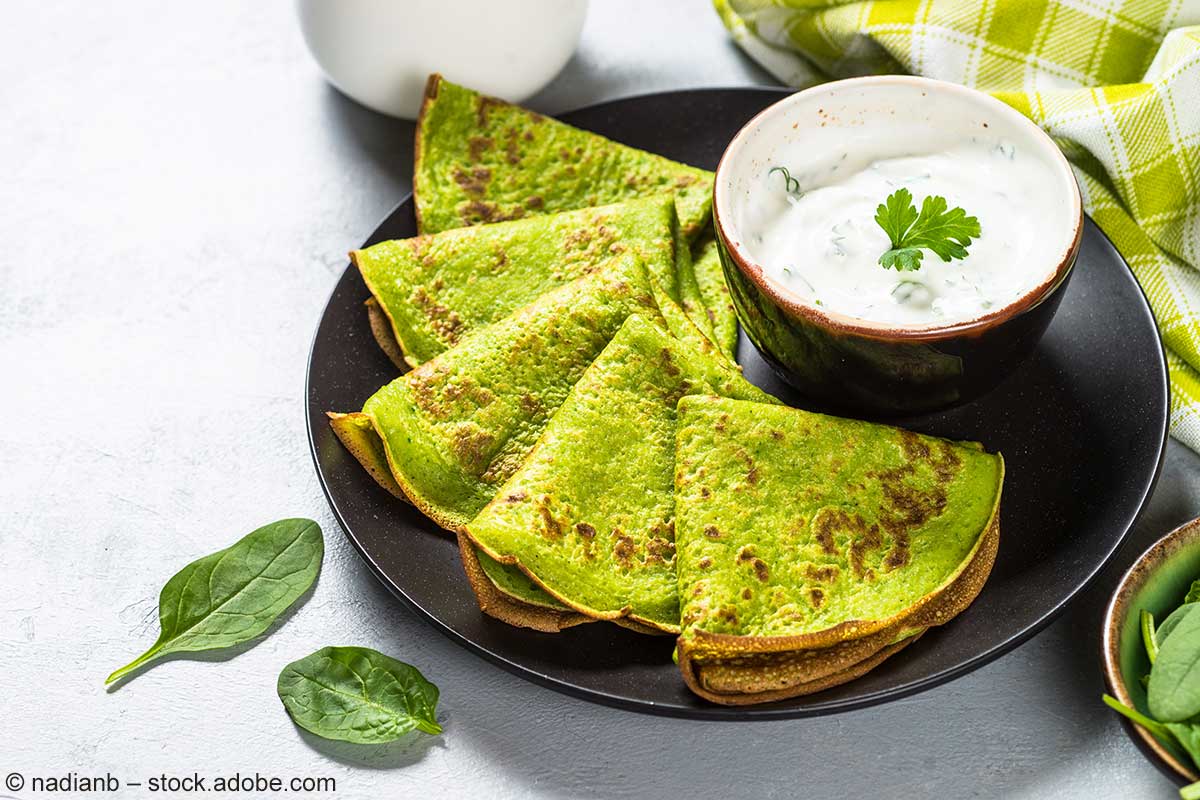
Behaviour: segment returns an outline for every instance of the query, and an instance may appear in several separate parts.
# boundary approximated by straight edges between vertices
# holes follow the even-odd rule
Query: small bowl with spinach
[[[1108,692],[1103,701],[1124,717],[1125,726],[1133,741],[1162,771],[1184,786],[1180,795],[1187,800],[1200,798],[1200,699],[1200,518],[1185,524],[1163,537],[1138,558],[1121,580],[1106,610],[1102,649],[1103,665]]]

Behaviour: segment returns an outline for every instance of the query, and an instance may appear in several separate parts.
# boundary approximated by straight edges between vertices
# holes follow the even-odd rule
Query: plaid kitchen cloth
[[[901,0],[865,2],[830,0],[714,0],[714,5],[735,41],[763,67],[790,86],[804,87],[830,79],[866,74],[903,72],[960,83],[989,92],[1021,111],[1054,137],[1073,164],[1087,212],[1121,251],[1150,301],[1166,349],[1171,381],[1171,433],[1194,450],[1200,451],[1200,207],[1200,0]]]

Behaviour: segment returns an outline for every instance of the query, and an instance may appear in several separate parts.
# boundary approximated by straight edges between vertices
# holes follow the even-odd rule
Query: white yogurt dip
[[[991,107],[948,108],[946,103],[901,87],[900,97],[884,96],[895,108],[880,110],[872,97],[815,99],[763,123],[738,152],[741,158],[733,180],[717,188],[730,199],[740,252],[762,268],[765,276],[808,305],[869,322],[914,327],[937,327],[971,321],[1011,305],[1048,279],[1071,247],[1074,235],[1071,179],[1054,160],[1062,161],[1047,138],[1039,142],[1002,112],[987,114]],[[899,188],[907,188],[918,211],[927,196],[939,196],[979,220],[980,235],[967,246],[967,257],[947,262],[925,249],[919,270],[901,271],[881,266],[878,258],[892,246],[888,235],[875,220],[877,207]]]

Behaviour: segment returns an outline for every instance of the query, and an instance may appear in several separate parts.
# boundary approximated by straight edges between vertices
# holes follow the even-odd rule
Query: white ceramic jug
[[[420,107],[423,86],[429,73],[440,72],[449,80],[517,103],[526,99],[548,83],[565,65],[578,44],[587,8],[587,0],[297,0],[297,10],[306,44],[331,83],[348,96],[377,111],[404,118],[414,119]]]

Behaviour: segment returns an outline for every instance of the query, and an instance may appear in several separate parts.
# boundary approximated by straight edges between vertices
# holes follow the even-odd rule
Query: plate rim
[[[938,671],[900,687],[822,703],[794,706],[773,704],[729,707],[714,704],[688,707],[638,700],[564,681],[490,651],[426,611],[386,574],[353,532],[331,492],[320,461],[309,400],[312,392],[313,360],[322,324],[335,300],[339,284],[354,266],[349,261],[334,283],[318,319],[308,348],[303,399],[306,435],[310,453],[321,489],[338,526],[375,577],[417,616],[466,650],[514,675],[566,695],[622,710],[673,718],[750,722],[816,717],[860,709],[908,697],[962,677],[1026,643],[1059,617],[1104,571],[1127,544],[1130,534],[1145,512],[1162,473],[1170,432],[1170,383],[1165,346],[1149,300],[1124,256],[1099,225],[1085,212],[1085,230],[1090,226],[1113,251],[1136,288],[1141,301],[1138,311],[1149,317],[1157,335],[1157,370],[1162,401],[1159,409],[1162,422],[1154,470],[1143,486],[1137,506],[1109,551],[1097,562],[1091,572],[1063,598],[1022,631],[948,669]],[[556,118],[583,112],[593,112],[628,102],[690,94],[729,92],[785,96],[795,91],[784,87],[751,86],[743,87],[699,87],[634,94],[582,106],[554,114]],[[379,221],[364,240],[364,247],[414,196],[410,190]]]

